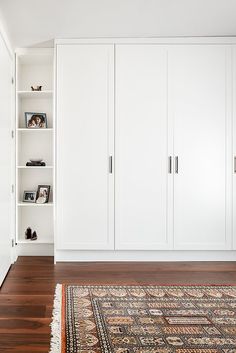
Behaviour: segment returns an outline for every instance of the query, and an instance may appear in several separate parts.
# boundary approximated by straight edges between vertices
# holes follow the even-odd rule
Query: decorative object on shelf
[[[42,86],[31,86],[31,90],[34,91],[42,91]]]
[[[27,161],[26,166],[46,166],[46,163],[42,160],[44,159],[30,159],[30,162],[28,162]]]
[[[32,235],[32,229],[29,227],[28,227],[25,232],[25,238],[26,240],[31,239]]]
[[[37,240],[37,235],[36,231],[32,232],[32,229],[29,227],[28,227],[25,232],[25,238],[26,240],[30,240],[34,241],[32,240]]]
[[[36,191],[24,191],[23,200],[23,202],[35,203],[36,199],[36,195],[37,195]]]
[[[50,189],[50,185],[39,185],[38,187],[36,203],[41,204],[48,203],[49,199]]]
[[[25,113],[25,119],[26,127],[29,128],[34,129],[47,128],[47,118],[46,113],[45,113],[26,112]]]
[[[37,240],[37,234],[35,230],[32,234],[31,238],[32,242],[33,240]]]

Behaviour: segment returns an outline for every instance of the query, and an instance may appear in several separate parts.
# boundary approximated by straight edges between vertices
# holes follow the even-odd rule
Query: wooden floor
[[[60,263],[54,266],[52,257],[20,257],[12,267],[0,291],[0,353],[15,352],[19,353],[36,352],[45,353],[49,351],[50,333],[49,325],[51,320],[54,290],[56,283],[93,284],[133,285],[164,284],[236,284],[236,262],[211,262],[151,263]]]

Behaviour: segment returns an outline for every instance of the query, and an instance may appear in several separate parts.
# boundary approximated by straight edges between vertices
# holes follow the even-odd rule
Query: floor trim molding
[[[144,262],[153,261],[236,261],[236,251],[188,251],[144,251],[89,251],[81,250],[83,251],[63,250],[55,250],[55,262],[88,261],[146,261]]]

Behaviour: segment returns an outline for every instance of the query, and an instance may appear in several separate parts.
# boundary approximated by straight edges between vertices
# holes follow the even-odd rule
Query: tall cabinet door
[[[116,212],[115,227],[115,248],[122,250],[144,250],[167,249],[171,247],[171,241],[168,215],[172,176],[168,172],[168,148],[171,149],[171,142],[168,138],[167,99],[167,52],[165,48],[157,45],[140,45],[116,45],[116,51],[115,68],[116,86],[115,90],[116,102],[115,125],[116,137],[115,147],[116,159],[115,169],[116,173],[115,184],[115,208]]]
[[[1,196],[0,201],[0,215],[1,213],[0,222],[0,285],[1,285],[8,271],[11,264],[11,210],[11,154],[12,156],[11,147],[11,118],[12,96],[12,86],[11,82],[12,74],[12,60],[0,34],[0,119],[1,123],[0,128],[0,171],[1,175],[0,192]]]
[[[114,60],[113,56],[114,50],[113,45],[57,45],[57,196],[57,230],[57,249],[114,249],[114,223],[113,216],[114,212],[113,179],[113,174],[111,170],[111,162],[109,157],[113,155],[113,110]]]
[[[174,121],[174,144],[175,166],[174,189],[174,237],[175,249],[203,250],[228,249],[232,248],[232,153],[231,84],[231,50],[228,46],[200,45],[194,46],[180,46],[169,49],[169,113]]]

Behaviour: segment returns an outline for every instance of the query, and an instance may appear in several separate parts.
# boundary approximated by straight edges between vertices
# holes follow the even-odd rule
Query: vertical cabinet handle
[[[175,173],[178,174],[179,170],[179,159],[177,155],[175,158]]]
[[[168,173],[171,174],[172,172],[172,156],[169,156],[168,159]]]
[[[234,156],[234,173],[236,173],[236,156]]]
[[[112,174],[113,170],[113,163],[112,156],[109,156],[109,173]]]

